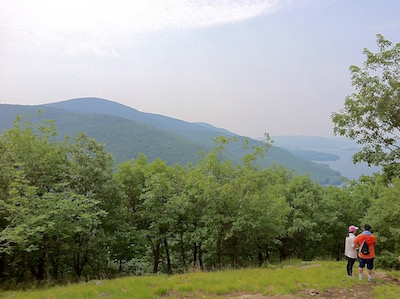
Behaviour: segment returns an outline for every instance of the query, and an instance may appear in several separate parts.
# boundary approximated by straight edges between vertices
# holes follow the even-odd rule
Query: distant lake
[[[370,167],[365,163],[353,164],[352,159],[352,155],[357,152],[358,148],[354,147],[350,148],[348,147],[338,148],[334,148],[318,148],[318,150],[323,152],[335,154],[341,157],[340,159],[335,161],[313,161],[316,163],[323,164],[327,164],[332,169],[340,172],[342,176],[346,177],[350,179],[354,179],[356,180],[362,175],[371,175],[375,172],[380,172],[381,168],[376,166]],[[310,150],[315,150],[315,148],[310,148]]]

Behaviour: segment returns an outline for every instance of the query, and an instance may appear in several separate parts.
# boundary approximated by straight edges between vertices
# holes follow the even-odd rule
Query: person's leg
[[[361,280],[363,276],[363,268],[359,268],[359,279]]]
[[[372,279],[372,270],[369,270],[368,268],[368,281],[370,281],[371,283]]]
[[[350,275],[350,278],[353,274],[353,267],[356,260],[357,259],[354,259],[347,257],[347,273],[349,277]]]
[[[351,276],[353,276],[353,271],[354,265],[356,261],[356,259],[352,259],[351,262]]]
[[[361,280],[363,276],[363,269],[365,266],[365,260],[361,258],[359,258],[359,279]]]
[[[369,280],[371,283],[372,279],[372,272],[374,263],[374,259],[371,259],[367,261],[368,278],[368,282]]]
[[[351,267],[351,259],[349,257],[345,257],[347,258],[347,265],[346,267],[347,271],[347,275],[350,276],[351,276],[351,271],[352,273],[351,269],[352,265]]]

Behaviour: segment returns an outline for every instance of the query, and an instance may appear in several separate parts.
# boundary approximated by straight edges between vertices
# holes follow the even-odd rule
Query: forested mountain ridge
[[[114,155],[116,165],[136,157],[142,151],[151,162],[158,157],[170,164],[178,163],[183,165],[189,162],[196,163],[199,158],[199,152],[203,150],[207,153],[213,145],[212,138],[220,136],[234,136],[238,139],[237,143],[230,145],[227,157],[234,162],[239,162],[244,153],[242,146],[245,137],[239,136],[224,129],[217,128],[211,125],[202,123],[191,123],[157,114],[145,113],[118,103],[98,98],[83,98],[36,106],[12,105],[0,104],[0,130],[10,128],[16,115],[29,114],[34,122],[38,120],[37,113],[39,109],[43,111],[43,116],[47,119],[55,119],[61,139],[66,135],[75,136],[77,132],[84,132],[98,141],[106,144],[106,149]],[[295,156],[280,148],[273,146],[260,164],[263,168],[278,164],[295,171],[296,175],[310,173],[311,178],[325,184],[330,183],[336,184],[340,182],[340,173],[331,169],[327,166],[311,162]],[[249,139],[250,145],[259,144],[257,140]]]
[[[37,106],[0,105],[0,130],[9,129],[17,115],[29,115],[33,122],[39,121],[38,111],[41,110],[45,119],[54,119],[57,125],[60,141],[67,135],[73,137],[79,132],[84,132],[89,136],[94,138],[99,142],[105,143],[107,151],[113,154],[116,165],[136,157],[139,152],[144,152],[150,161],[160,157],[169,164],[179,163],[184,164],[190,161],[197,161],[200,150],[207,150],[200,146],[200,145],[163,130],[125,118],[103,114],[87,113],[84,114],[51,107]]]
[[[142,112],[135,109],[116,102],[98,98],[79,98],[43,105],[43,106],[63,109],[69,111],[83,113],[92,113],[103,114],[121,117],[139,122],[183,136],[197,143],[212,143],[212,138],[221,135],[228,135],[232,136],[237,135],[224,129],[217,128],[211,125],[202,123],[191,123],[181,120],[157,114]]]

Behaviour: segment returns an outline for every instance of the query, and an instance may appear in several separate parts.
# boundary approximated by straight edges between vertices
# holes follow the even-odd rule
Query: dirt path
[[[317,290],[307,290],[302,292],[298,296],[294,295],[278,295],[270,297],[259,294],[255,294],[251,295],[245,294],[238,296],[229,297],[229,298],[246,299],[297,299],[312,298],[351,299],[361,298],[366,299],[372,298],[371,296],[373,289],[373,285],[358,285],[350,289],[330,289],[320,292]]]
[[[373,298],[373,291],[377,283],[373,282],[366,284],[360,285],[356,285],[350,289],[334,288],[325,290],[321,292],[318,290],[306,290],[297,295],[279,295],[270,297],[259,294],[239,294],[228,298],[249,299],[296,299],[313,298],[317,298],[354,299],[369,299]],[[374,274],[374,278],[384,281],[384,283],[400,285],[400,280],[395,278],[387,277],[384,272],[379,272]]]
[[[373,298],[373,291],[376,285],[376,282],[366,284],[362,285],[357,285],[349,289],[329,289],[322,292],[319,296],[314,296],[317,298],[336,298],[340,299],[351,298],[363,298],[367,299],[369,298]],[[390,284],[395,284],[400,285],[400,280],[389,277],[388,278],[384,272],[378,272],[374,274],[374,279],[378,279],[381,280],[385,283]]]

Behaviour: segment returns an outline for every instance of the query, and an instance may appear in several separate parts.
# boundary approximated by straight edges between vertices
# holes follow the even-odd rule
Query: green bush
[[[384,250],[383,252],[376,256],[375,261],[376,267],[378,267],[384,269],[400,270],[400,264],[398,260],[398,254]]]

